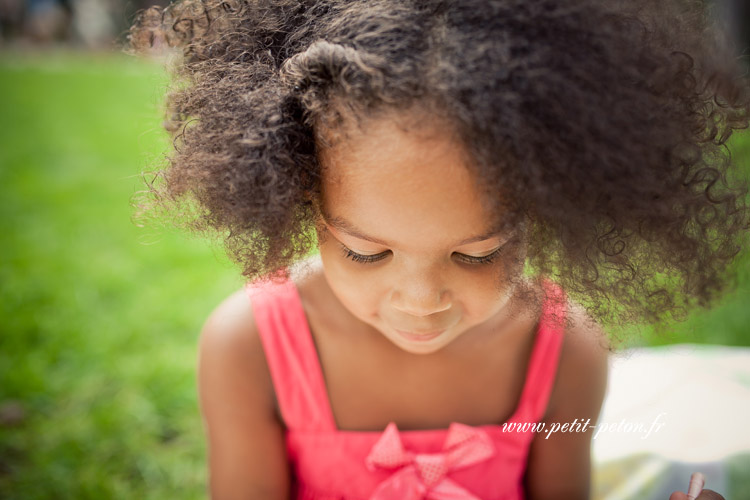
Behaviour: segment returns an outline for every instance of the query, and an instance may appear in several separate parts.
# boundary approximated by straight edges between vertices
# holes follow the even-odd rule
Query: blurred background
[[[161,126],[161,101],[168,81],[161,63],[123,55],[121,44],[137,10],[155,3],[113,0],[0,0],[0,333],[0,499],[204,498],[206,485],[205,452],[194,379],[197,334],[207,314],[222,298],[243,284],[238,271],[215,244],[190,238],[168,227],[140,229],[132,223],[131,197],[144,186],[140,173],[158,165],[171,146]],[[694,315],[686,324],[675,326],[673,338],[636,337],[633,345],[650,346],[674,343],[750,346],[750,262],[738,262],[742,288],[713,311]],[[738,54],[750,54],[750,9],[747,0],[727,0],[710,5],[712,15],[722,19],[736,41]],[[750,135],[735,135],[730,145],[737,162],[750,173]],[[734,486],[734,498],[750,498],[750,485]]]

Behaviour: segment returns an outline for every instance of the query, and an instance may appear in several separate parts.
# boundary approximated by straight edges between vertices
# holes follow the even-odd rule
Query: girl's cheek
[[[347,293],[360,295],[366,290],[371,288],[372,280],[368,279],[363,281],[363,273],[357,269],[365,266],[349,261],[343,254],[338,244],[330,238],[327,242],[319,246],[320,253],[327,278],[331,287]]]

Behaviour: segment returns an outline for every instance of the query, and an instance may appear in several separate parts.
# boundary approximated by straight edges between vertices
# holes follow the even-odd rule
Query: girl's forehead
[[[347,131],[346,137],[321,151],[323,207],[325,215],[345,219],[371,236],[377,236],[385,240],[402,242],[407,245],[421,241],[439,244],[444,240],[454,242],[491,229],[491,218],[481,203],[476,177],[469,167],[463,145],[454,139],[450,131],[427,122],[413,124],[405,129],[402,123],[386,120],[376,120],[362,128]]]
[[[400,166],[394,174],[406,175],[409,171],[405,167],[409,166],[413,167],[431,163],[434,167],[428,173],[437,173],[437,167],[457,169],[456,174],[467,174],[470,161],[463,145],[456,137],[453,130],[447,123],[423,113],[410,113],[391,113],[373,118],[357,119],[348,119],[337,128],[318,130],[318,155],[323,171],[330,176],[357,175],[361,170],[368,171],[377,166],[386,167]],[[437,162],[437,158],[448,156],[450,161]]]

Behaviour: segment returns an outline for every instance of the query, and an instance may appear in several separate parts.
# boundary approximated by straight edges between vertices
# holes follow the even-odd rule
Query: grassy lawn
[[[170,231],[142,230],[131,224],[130,196],[141,187],[138,172],[151,164],[168,145],[160,129],[159,101],[163,77],[159,68],[126,57],[62,55],[53,56],[5,55],[0,62],[0,88],[3,94],[0,164],[0,232],[4,241],[0,248],[0,401],[7,413],[0,429],[0,498],[203,498],[206,479],[201,425],[195,396],[194,369],[196,337],[206,313],[223,297],[241,284],[239,274],[215,247]],[[25,416],[15,423],[18,404]]]
[[[165,79],[158,66],[116,55],[34,54],[0,54],[0,124],[0,318],[0,499],[203,498],[205,489],[204,445],[195,392],[194,367],[197,334],[210,308],[241,284],[239,272],[223,255],[219,247],[168,230],[138,229],[131,222],[130,196],[141,187],[139,172],[153,164],[169,145],[160,128],[160,102]],[[695,317],[689,325],[676,329],[680,341],[750,345],[746,324],[750,324],[750,266],[743,265],[743,291],[712,312]],[[738,152],[750,152],[750,140],[735,143]],[[646,336],[641,343],[658,343]]]

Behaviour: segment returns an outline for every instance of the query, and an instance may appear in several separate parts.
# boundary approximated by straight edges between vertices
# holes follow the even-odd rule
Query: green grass
[[[204,498],[206,479],[202,430],[195,394],[194,371],[197,334],[208,311],[241,282],[239,274],[214,247],[175,233],[138,229],[131,222],[130,196],[142,187],[137,173],[157,160],[168,144],[160,129],[159,105],[164,81],[160,68],[122,56],[25,56],[5,54],[0,62],[1,120],[0,143],[0,235],[0,318],[0,405],[19,402],[26,415],[16,426],[0,425],[0,498]]]
[[[0,408],[0,479],[0,499],[203,498],[206,481],[203,435],[196,400],[194,366],[198,330],[210,309],[241,283],[239,272],[216,247],[172,231],[142,230],[131,224],[130,197],[142,187],[139,172],[151,166],[169,146],[160,126],[160,102],[165,81],[159,66],[117,55],[36,55],[0,54],[0,191]],[[750,346],[745,324],[750,324],[750,273],[744,271],[742,292],[711,313],[694,318],[697,331],[678,340]],[[21,407],[25,416],[15,423],[1,414],[15,404]],[[736,148],[748,151],[750,141],[739,141]],[[645,343],[661,342],[645,337]]]

